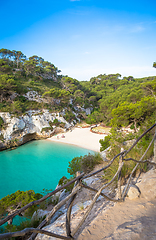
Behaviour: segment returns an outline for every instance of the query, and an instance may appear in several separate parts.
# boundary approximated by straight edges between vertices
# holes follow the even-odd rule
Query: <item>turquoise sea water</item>
[[[0,199],[5,196],[19,190],[25,191],[33,189],[37,194],[37,192],[41,193],[44,188],[54,190],[59,180],[63,176],[70,176],[67,172],[68,162],[72,160],[73,158],[78,156],[82,156],[89,153],[89,152],[93,153],[92,151],[72,145],[57,143],[45,140],[36,141],[30,142],[13,150],[0,152]]]

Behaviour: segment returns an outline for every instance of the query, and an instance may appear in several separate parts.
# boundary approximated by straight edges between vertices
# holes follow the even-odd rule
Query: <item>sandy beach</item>
[[[92,150],[98,152],[100,151],[100,146],[101,146],[99,142],[100,139],[105,139],[103,138],[107,135],[103,134],[99,134],[93,133],[90,131],[90,128],[75,128],[71,130],[73,131],[69,131],[64,133],[58,134],[48,139],[49,140],[57,142],[59,142],[63,143],[76,145],[80,147]],[[62,137],[63,135],[64,137],[64,138]]]

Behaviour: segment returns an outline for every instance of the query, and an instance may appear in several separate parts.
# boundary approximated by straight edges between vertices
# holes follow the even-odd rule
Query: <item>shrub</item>
[[[7,225],[3,228],[5,229],[0,231],[2,232],[13,232],[20,231],[26,228],[31,228],[29,227],[37,228],[40,223],[45,217],[40,217],[42,218],[37,219],[39,218],[36,218],[24,220],[18,225]],[[17,239],[20,239],[20,237],[17,237]],[[26,239],[25,237],[24,239]]]
[[[35,194],[35,192],[33,190],[25,191],[26,192],[22,191],[19,190],[14,193],[5,197],[0,200],[0,215],[3,215],[7,213],[9,209],[10,208],[14,209],[18,206],[20,208],[31,202],[35,200],[37,200],[43,196],[40,194]],[[37,206],[33,206],[31,207],[25,211],[25,216],[31,216],[34,211],[35,211],[36,207]]]
[[[137,139],[141,134],[142,133],[122,135],[122,133],[114,132],[114,130],[113,130],[111,135],[109,135],[109,138],[101,142],[107,145],[107,140],[109,140],[109,143],[111,147],[109,152],[107,154],[107,159],[111,159],[121,152],[121,147],[125,149],[123,150],[128,150],[130,146],[125,144],[127,140]],[[125,158],[132,158],[136,160],[140,160],[140,159],[147,148],[152,138],[152,135],[153,134],[149,133],[144,136],[132,150],[127,154]],[[128,178],[132,170],[135,166],[136,164],[137,163],[131,160],[124,163],[124,165],[121,171],[121,177],[123,182]],[[118,168],[118,157],[109,168],[104,171],[104,178],[109,181],[112,179]],[[148,163],[140,163],[134,174],[139,170],[140,171],[147,171],[148,167]],[[148,159],[153,155],[153,146],[151,146],[151,147],[143,160]]]
[[[66,113],[64,117],[66,120],[66,121],[70,122],[74,120],[76,120],[76,118],[74,114],[75,113],[73,113],[70,111],[66,112]]]
[[[48,132],[50,129],[52,132],[53,128],[54,127],[44,127],[43,129],[42,127],[41,134],[43,131]]]
[[[79,171],[84,171],[82,172],[87,173],[93,170],[95,166],[95,165],[99,164],[103,161],[99,153],[94,153],[96,154],[92,155],[90,153],[87,155],[73,158],[71,162],[69,162],[69,166],[67,170],[70,175],[76,176],[76,172]]]
[[[64,176],[59,180],[58,184],[61,186],[65,185],[67,183],[73,179],[74,178],[71,178],[69,179]],[[72,184],[66,187],[65,189],[67,192],[71,192],[74,186],[74,183],[72,183]]]
[[[0,117],[0,131],[3,127],[4,121],[2,117]]]
[[[54,119],[53,124],[54,125],[58,126],[59,124],[59,123],[58,119]]]
[[[110,146],[110,139],[111,139],[110,135],[106,136],[105,136],[104,140],[100,139],[99,142],[101,144],[100,151],[104,151],[106,149]]]

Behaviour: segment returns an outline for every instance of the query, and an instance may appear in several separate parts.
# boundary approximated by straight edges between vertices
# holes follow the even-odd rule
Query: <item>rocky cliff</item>
[[[0,132],[0,150],[20,145],[31,140],[36,139],[46,138],[50,137],[58,132],[63,131],[70,128],[70,127],[74,125],[74,123],[69,123],[58,113],[50,113],[48,110],[44,109],[42,111],[38,110],[31,110],[27,111],[24,115],[17,117],[7,112],[1,112],[0,115],[4,123],[3,122],[3,127]],[[57,119],[59,123],[63,123],[63,125],[64,129],[56,126],[53,123],[55,119]]]
[[[47,138],[61,131],[65,131],[65,130],[70,128],[75,125],[76,121],[80,121],[79,117],[80,113],[85,116],[91,114],[92,108],[83,108],[78,105],[74,106],[72,98],[69,103],[72,104],[74,111],[71,113],[76,116],[72,123],[67,122],[63,116],[68,113],[68,109],[66,107],[59,113],[53,112],[52,114],[49,110],[45,109],[39,110],[31,110],[27,111],[22,115],[17,117],[16,115],[11,114],[8,112],[0,112],[1,121],[3,122],[3,126],[0,125],[0,150],[3,150],[7,148],[18,146],[26,142],[36,139]],[[22,96],[29,101],[33,102],[42,103],[48,103],[48,100],[40,95],[37,91],[32,91],[31,89],[27,89],[30,90]],[[13,100],[19,95],[15,93],[10,96]],[[61,100],[55,98],[55,103],[59,105]],[[60,124],[55,125],[53,123],[56,119]]]

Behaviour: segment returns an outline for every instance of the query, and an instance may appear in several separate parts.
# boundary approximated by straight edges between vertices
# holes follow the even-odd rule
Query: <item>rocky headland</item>
[[[21,145],[29,141],[37,139],[47,138],[64,130],[63,128],[57,127],[54,123],[52,127],[49,123],[53,123],[56,118],[59,122],[64,124],[64,128],[66,129],[70,128],[73,124],[69,124],[59,113],[49,113],[49,111],[45,109],[41,110],[31,110],[27,111],[24,115],[17,117],[16,117],[11,114],[7,112],[1,112],[0,115],[4,122],[4,127],[0,132],[1,139],[0,140],[0,150],[3,150],[7,148],[14,147]]]

